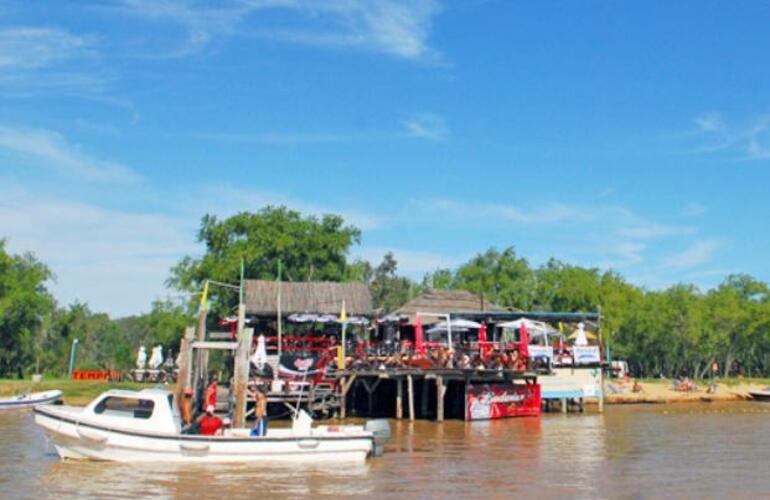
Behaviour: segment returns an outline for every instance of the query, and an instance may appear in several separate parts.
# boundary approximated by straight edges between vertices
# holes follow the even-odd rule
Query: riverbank
[[[708,391],[711,382],[707,380],[700,380],[695,382],[697,389],[689,391],[678,391],[674,389],[673,381],[666,379],[661,380],[651,379],[637,380],[641,390],[633,393],[633,380],[626,381],[614,379],[608,379],[605,384],[605,403],[610,404],[638,404],[694,402],[729,401],[741,401],[751,399],[749,392],[761,390],[770,385],[770,379],[717,379],[716,390],[712,393]]]
[[[63,391],[63,399],[65,404],[78,406],[87,404],[97,396],[107,390],[112,389],[140,389],[150,387],[150,385],[130,382],[121,382],[117,383],[97,381],[75,381],[67,379],[47,379],[37,383],[33,383],[29,380],[0,379],[0,397],[11,396],[26,391],[37,392],[57,389]]]

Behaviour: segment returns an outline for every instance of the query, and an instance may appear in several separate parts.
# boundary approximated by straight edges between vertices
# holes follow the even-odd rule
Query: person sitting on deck
[[[198,421],[198,427],[200,430],[200,434],[210,436],[216,435],[216,434],[223,426],[223,421],[214,414],[215,408],[212,404],[206,407],[206,412]]]

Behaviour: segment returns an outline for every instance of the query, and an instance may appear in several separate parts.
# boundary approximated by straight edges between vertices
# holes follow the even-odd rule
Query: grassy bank
[[[746,400],[750,398],[749,392],[761,390],[770,385],[770,379],[760,378],[730,378],[728,379],[717,379],[715,392],[711,393],[707,390],[711,384],[711,380],[695,380],[698,389],[686,392],[674,390],[673,381],[668,379],[639,379],[638,382],[641,387],[641,391],[633,392],[633,381],[623,381],[615,379],[607,380],[605,386],[606,402],[610,404],[661,403]]]
[[[58,389],[63,391],[63,397],[65,404],[76,405],[84,405],[88,403],[96,396],[109,389],[138,389],[150,387],[152,385],[129,382],[114,383],[95,381],[76,381],[65,379],[47,379],[35,384],[29,380],[0,379],[0,397],[10,396],[27,390],[34,392]]]

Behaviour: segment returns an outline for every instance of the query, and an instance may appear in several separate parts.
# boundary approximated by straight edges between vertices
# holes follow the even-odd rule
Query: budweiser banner
[[[494,384],[466,385],[466,421],[525,416],[536,416],[541,414],[541,396],[539,384],[492,383]]]

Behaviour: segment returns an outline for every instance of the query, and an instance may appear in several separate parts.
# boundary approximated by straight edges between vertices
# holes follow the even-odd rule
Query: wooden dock
[[[380,416],[392,416],[399,420],[404,418],[405,408],[409,420],[433,418],[441,423],[447,416],[447,409],[451,416],[456,418],[464,415],[465,387],[470,384],[510,383],[515,382],[536,383],[538,373],[533,371],[496,370],[482,369],[452,369],[444,368],[428,369],[406,368],[390,368],[386,369],[347,370],[336,374],[339,384],[339,418],[351,416],[367,417]]]

